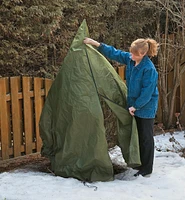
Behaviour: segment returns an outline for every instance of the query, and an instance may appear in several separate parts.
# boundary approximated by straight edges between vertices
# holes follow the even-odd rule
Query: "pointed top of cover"
[[[79,28],[78,29],[78,30],[74,39],[73,40],[72,45],[71,43],[70,49],[74,51],[78,50],[81,50],[81,47],[84,46],[86,46],[84,45],[86,44],[82,45],[83,43],[83,39],[84,41],[85,37],[89,37],[89,33],[87,24],[85,19],[84,19]],[[80,46],[80,49],[79,48]]]

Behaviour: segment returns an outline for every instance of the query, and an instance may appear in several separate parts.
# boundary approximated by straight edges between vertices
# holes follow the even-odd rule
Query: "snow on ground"
[[[184,132],[177,132],[173,135],[167,133],[164,135],[159,135],[154,137],[156,147],[154,163],[154,170],[150,177],[144,177],[140,176],[136,178],[132,175],[137,171],[130,168],[123,173],[115,175],[115,181],[105,182],[86,183],[86,186],[82,182],[72,178],[65,178],[54,176],[51,174],[39,172],[24,170],[23,169],[10,172],[5,172],[0,174],[0,200],[42,200],[40,199],[49,200],[166,200],[164,199],[173,200],[185,200],[185,159],[179,156],[178,150],[185,147],[185,141]],[[125,165],[119,147],[115,147],[110,151],[110,155],[114,163]]]

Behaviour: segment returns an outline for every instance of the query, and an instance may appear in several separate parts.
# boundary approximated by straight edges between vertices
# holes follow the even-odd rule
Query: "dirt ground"
[[[6,172],[18,169],[29,169],[33,171],[48,172],[49,174],[50,170],[50,162],[48,158],[42,157],[41,156],[39,153],[34,153],[36,154],[31,154],[27,156],[23,156],[7,160],[1,161],[0,162],[0,173],[5,172]]]
[[[49,159],[41,156],[39,153],[35,153],[27,156],[24,156],[12,159],[1,161],[0,162],[0,173],[4,172],[8,172],[16,170],[24,170],[42,172],[55,174],[51,171],[51,167]],[[113,169],[115,174],[125,171],[126,169],[121,166],[113,164]]]

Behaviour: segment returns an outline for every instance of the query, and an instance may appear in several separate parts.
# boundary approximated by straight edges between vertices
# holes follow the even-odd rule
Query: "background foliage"
[[[152,33],[148,27],[152,25],[155,19],[153,9],[151,9],[151,1],[113,0],[84,0],[67,0],[69,1],[57,0],[1,0],[0,3],[0,37],[1,41],[0,46],[0,76],[21,75],[33,75],[54,78],[63,60],[66,55],[70,45],[77,30],[83,19],[86,19],[91,37],[100,41],[108,43],[117,47],[118,48],[124,48],[127,50],[132,40],[138,37],[151,36]]]

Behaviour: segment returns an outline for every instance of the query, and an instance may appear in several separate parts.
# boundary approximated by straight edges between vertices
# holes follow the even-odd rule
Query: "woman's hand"
[[[134,112],[137,110],[133,107],[130,107],[129,109],[129,113],[133,116],[134,116]]]
[[[85,44],[90,44],[94,46],[99,47],[100,45],[100,43],[90,38],[85,38],[84,41]]]

